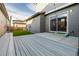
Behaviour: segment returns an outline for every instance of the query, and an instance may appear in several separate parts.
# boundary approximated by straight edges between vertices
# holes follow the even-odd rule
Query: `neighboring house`
[[[0,3],[0,36],[2,36],[5,32],[6,34],[7,28],[7,27],[9,24],[9,18],[5,7],[3,3]]]
[[[42,10],[34,15],[27,19],[26,20],[27,25],[26,25],[29,30],[34,33],[43,32],[56,32],[67,33],[71,33],[71,35],[78,36],[79,34],[79,4],[77,3],[48,3],[50,4],[46,4],[45,8],[44,6]],[[46,13],[41,13],[44,12]],[[30,25],[29,23],[30,21]],[[40,15],[37,15],[38,14]],[[31,27],[28,27],[29,26]]]
[[[13,20],[13,28],[16,29],[21,28],[25,29],[26,27],[26,22],[22,20]]]

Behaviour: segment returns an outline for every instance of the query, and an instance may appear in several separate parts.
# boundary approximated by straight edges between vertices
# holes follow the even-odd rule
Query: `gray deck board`
[[[73,55],[73,52],[75,55],[74,51],[75,53],[76,49],[68,46],[64,44],[64,45],[58,42],[54,41],[44,38],[43,37],[41,41],[41,39],[35,41],[38,42],[40,44],[42,44],[40,45],[51,49],[52,51],[53,49],[59,53],[60,51],[60,55],[62,52],[62,55],[68,55],[68,53],[71,55]],[[40,38],[39,35],[38,38]],[[34,38],[33,42],[35,40]],[[35,36],[35,38],[36,38],[36,37]],[[43,43],[44,43],[44,44],[43,45]],[[49,49],[49,51],[50,51],[50,50]]]
[[[77,43],[78,45],[77,40],[78,42],[77,37],[75,40],[75,37],[64,38],[64,36],[62,40],[62,35],[56,36],[58,35],[54,36],[56,35],[52,35],[49,33],[45,34],[47,33],[40,33],[42,34],[37,34],[29,35],[21,36],[13,37],[13,39],[12,39],[6,35],[0,38],[0,56],[73,56],[77,55],[78,50]],[[71,43],[70,45],[69,41],[72,40],[74,41],[72,42],[76,41],[75,42],[74,44]],[[67,44],[65,43],[67,42]],[[67,41],[66,40],[67,38]]]
[[[17,46],[19,50],[21,55],[24,56],[25,56],[25,52],[22,46],[21,42],[18,41],[20,40],[16,40],[16,42],[18,46]]]
[[[21,52],[21,50],[23,50],[22,53],[25,53],[25,55],[27,55],[27,56],[54,56],[55,55],[55,56],[68,56],[68,55],[71,55],[72,56],[72,55],[77,55],[77,48],[59,42],[58,41],[51,40],[45,37],[39,36],[39,35],[28,35],[28,36],[21,36],[21,37],[16,37],[13,39],[17,41],[15,44],[19,42],[19,46],[21,46],[20,52]],[[23,52],[23,51],[25,51],[25,52]],[[17,45],[18,48],[18,45]],[[20,47],[19,47],[20,48]],[[22,49],[23,48],[23,49]]]
[[[28,40],[32,43],[30,44],[31,46],[34,50],[34,52],[37,52],[37,55],[47,55],[48,54],[49,55],[51,54],[47,53],[47,51],[45,51],[46,50],[42,48],[41,50],[41,46],[40,48],[38,44],[35,44],[37,43],[32,41]],[[45,52],[43,52],[44,50]],[[27,40],[27,42],[28,42],[28,41]],[[46,53],[47,54],[45,54],[45,53]]]
[[[22,40],[20,41],[23,41],[23,43],[25,47],[27,50],[28,53],[29,51],[29,55],[35,55],[33,54],[37,55],[41,55],[40,52],[41,51],[38,51],[39,50],[35,48],[37,47],[33,48],[35,46],[31,45],[32,43],[31,41],[31,44],[28,44],[26,43],[29,41]],[[30,52],[30,48],[29,50],[27,46],[28,45],[31,49],[32,48],[33,51],[37,51],[36,52]],[[29,45],[30,45],[31,46],[29,46]],[[27,55],[28,55],[28,54],[27,53]]]
[[[15,51],[15,55],[20,56],[21,54],[20,55],[20,50],[19,49],[16,41],[15,40],[14,38],[14,43]]]
[[[6,33],[6,34],[1,37],[0,40],[0,56],[6,56],[8,52],[7,53],[9,45],[10,37],[7,35],[10,35]]]

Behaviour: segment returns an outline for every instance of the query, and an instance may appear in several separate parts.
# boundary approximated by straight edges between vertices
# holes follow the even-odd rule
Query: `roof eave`
[[[67,7],[71,6],[75,4],[78,4],[76,3],[68,3],[70,4],[66,4],[56,8],[50,11],[45,13],[45,15],[47,15],[57,11]]]
[[[41,14],[45,14],[45,12],[39,12],[33,15],[27,19],[25,20],[27,21],[40,15]]]

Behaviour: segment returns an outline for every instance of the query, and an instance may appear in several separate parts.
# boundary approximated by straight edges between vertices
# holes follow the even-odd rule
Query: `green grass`
[[[13,36],[17,36],[28,35],[33,34],[31,32],[20,30],[15,30],[17,31],[13,31]]]

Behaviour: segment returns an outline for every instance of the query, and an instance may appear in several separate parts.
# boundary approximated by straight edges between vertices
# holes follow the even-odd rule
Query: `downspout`
[[[11,30],[11,22],[12,16],[10,16],[9,23],[10,23],[9,28],[9,33]]]
[[[77,33],[78,37],[78,51],[77,55],[79,56],[79,23],[78,25],[78,35]]]

